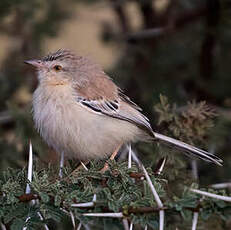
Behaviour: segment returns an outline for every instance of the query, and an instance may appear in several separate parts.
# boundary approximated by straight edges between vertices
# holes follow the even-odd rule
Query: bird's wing
[[[93,82],[87,86],[81,88],[77,90],[78,94],[76,99],[79,104],[92,112],[103,115],[109,116],[113,118],[123,120],[131,123],[142,129],[152,137],[153,137],[153,132],[148,119],[140,112],[141,108],[134,103],[116,87],[114,83],[108,78],[102,78],[102,77],[97,80]]]
[[[77,102],[82,106],[88,109],[97,114],[109,116],[113,118],[122,120],[127,121],[137,126],[142,129],[149,134],[149,135],[153,137],[153,132],[148,120],[145,116],[125,102],[124,103],[121,99],[115,100],[107,100],[103,99],[99,100],[87,100],[86,98],[78,97],[77,98]]]

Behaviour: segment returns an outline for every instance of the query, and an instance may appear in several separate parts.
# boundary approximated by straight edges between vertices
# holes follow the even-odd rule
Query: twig
[[[144,174],[142,173],[132,172],[128,175],[131,177],[137,179],[143,180],[144,178]]]
[[[138,214],[147,213],[160,212],[158,211],[169,209],[166,207],[161,208],[149,207],[128,207],[125,211],[124,209],[124,213],[131,214]]]
[[[192,225],[192,230],[196,230],[198,219],[198,215],[199,213],[198,212],[194,212],[193,216]]]
[[[33,200],[41,199],[39,195],[30,193],[28,194],[24,194],[20,196],[16,197],[18,198],[20,202],[29,202]]]
[[[231,197],[224,196],[211,193],[195,189],[190,189],[191,191],[196,193],[202,195],[213,198],[229,202],[231,202]]]
[[[164,27],[147,29],[145,30],[139,31],[135,33],[131,33],[126,36],[126,39],[129,41],[133,41],[153,38],[154,37],[160,37],[167,34],[174,32],[175,32],[176,29],[180,29],[189,23],[194,22],[204,16],[207,11],[206,7],[200,7],[200,8],[189,10],[180,15],[176,17],[174,21],[170,21],[172,22],[168,25]]]
[[[128,34],[127,36],[127,40],[131,40],[132,39],[137,40],[144,39],[152,37],[160,36],[166,33],[167,29],[163,27],[159,27],[161,28],[146,29],[138,32]]]

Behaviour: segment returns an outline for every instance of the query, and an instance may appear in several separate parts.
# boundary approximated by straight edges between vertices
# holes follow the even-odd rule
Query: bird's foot
[[[123,144],[120,144],[113,153],[110,157],[109,159],[111,160],[115,160],[114,159],[117,155],[122,145]],[[105,162],[104,167],[99,171],[102,173],[104,173],[108,170],[109,166],[108,162]]]

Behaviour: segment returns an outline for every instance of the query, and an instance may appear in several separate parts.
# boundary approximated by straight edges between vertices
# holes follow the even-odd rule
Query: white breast
[[[58,85],[56,86],[39,86],[36,90],[33,96],[33,115],[36,128],[47,143],[59,153],[63,151],[67,157],[74,157],[80,160],[85,160],[95,158],[101,158],[111,154],[119,145],[129,141],[135,140],[140,131],[137,127],[125,121],[110,118],[104,115],[97,114],[83,107],[76,102],[72,90],[69,85]]]

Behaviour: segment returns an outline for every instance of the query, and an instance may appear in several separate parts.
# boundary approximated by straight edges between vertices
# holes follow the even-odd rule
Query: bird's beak
[[[37,68],[40,68],[44,66],[42,61],[40,60],[25,60],[24,63],[27,64],[31,65]]]

